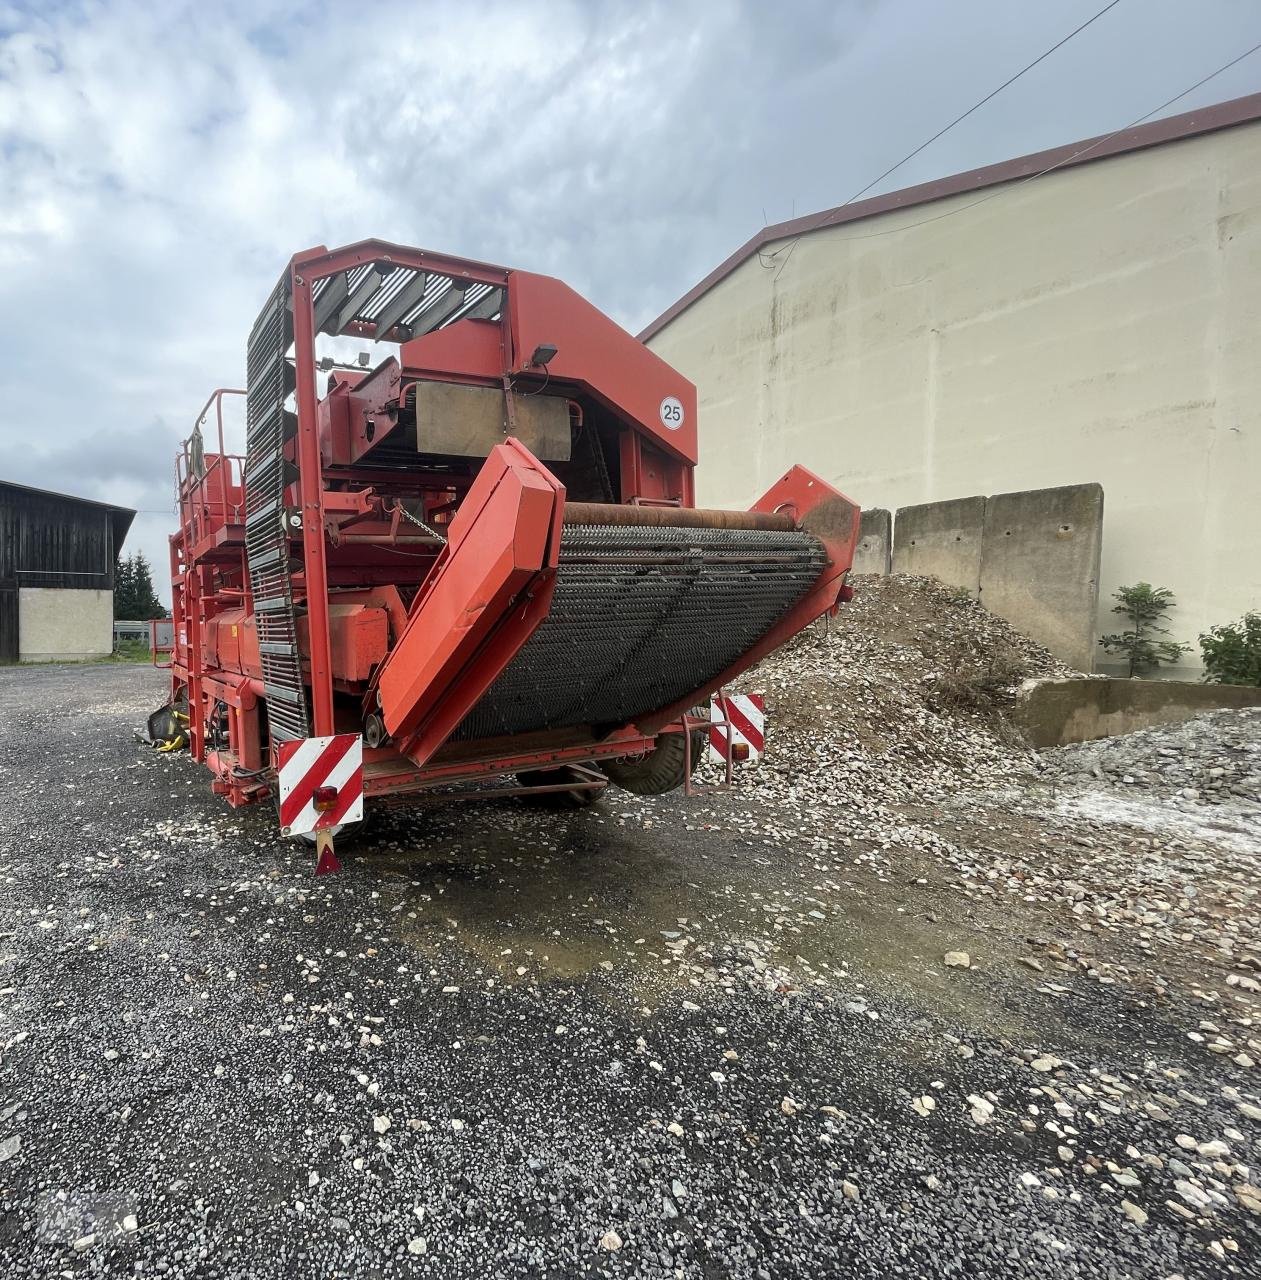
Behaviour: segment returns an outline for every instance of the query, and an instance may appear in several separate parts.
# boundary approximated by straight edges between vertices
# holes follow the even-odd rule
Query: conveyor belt
[[[556,588],[548,616],[452,736],[457,739],[474,739],[583,724],[616,728],[702,689],[758,641],[812,587],[827,563],[820,541],[806,533],[739,529],[568,525],[563,530]]]

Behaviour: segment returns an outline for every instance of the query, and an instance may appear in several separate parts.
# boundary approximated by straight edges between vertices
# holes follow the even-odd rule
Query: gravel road
[[[388,813],[339,876],[314,881],[305,849],[277,838],[271,811],[228,811],[190,760],[149,753],[131,735],[163,694],[162,676],[142,667],[0,669],[0,1256],[5,1277],[103,1275],[236,1276],[1121,1277],[1255,1275],[1261,1222],[1261,1078],[1245,1047],[1256,1034],[1256,997],[1225,978],[1237,955],[1152,988],[1098,968],[1128,940],[1096,926],[1085,966],[1073,906],[975,872],[1025,841],[1029,856],[1097,858],[1111,827],[1021,801],[1009,821],[987,800],[896,815],[891,827],[793,833],[782,812],[762,831],[739,796],[648,801],[611,791],[591,810],[559,814],[512,801]],[[938,839],[906,840],[907,823]]]

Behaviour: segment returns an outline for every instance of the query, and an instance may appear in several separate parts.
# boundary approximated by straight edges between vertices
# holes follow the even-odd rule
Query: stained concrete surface
[[[1210,711],[1261,706],[1261,688],[1255,687],[1165,680],[1096,677],[1035,680],[1021,690],[1014,713],[1017,722],[1034,747],[1049,748],[1130,733],[1163,725],[1178,724]]]
[[[891,570],[892,540],[892,513],[886,509],[872,508],[863,510],[861,514],[860,537],[856,548],[852,569],[853,574],[872,574],[887,575]]]
[[[18,592],[19,658],[25,662],[80,660],[110,655],[113,647],[113,592],[107,589],[23,587]]]
[[[982,604],[1049,649],[1058,658],[1081,672],[1092,670],[1098,637],[1096,631],[1103,522],[1104,494],[1099,484],[1083,484],[992,495],[986,501],[980,570]]]
[[[898,508],[894,521],[892,567],[894,572],[935,577],[948,586],[957,587],[976,597],[980,590],[982,542],[985,525],[986,498],[982,495]]]
[[[1179,1126],[1207,1135],[1244,1122],[1223,1089],[1247,1084],[1247,1073],[1190,1046],[1176,1012],[1128,988],[1064,975],[1051,985],[1018,963],[1033,919],[989,915],[911,857],[898,865],[854,849],[776,842],[726,821],[730,799],[641,801],[612,791],[591,810],[556,814],[511,801],[382,814],[342,875],[315,881],[305,849],[278,839],[269,810],[227,811],[190,760],[143,751],[130,734],[162,692],[162,676],[136,668],[0,670],[0,979],[0,1251],[7,1275],[338,1276],[1155,1276],[1247,1273],[1259,1244],[1254,1220],[1241,1212],[1189,1223],[1162,1207],[1176,1173],[1141,1165],[1136,1192],[1108,1172],[1137,1164],[1126,1149],[1168,1143]],[[1172,1070],[1201,1100],[1171,1119],[1142,1108]],[[994,841],[994,819],[973,806],[967,815],[977,846]],[[946,968],[942,955],[967,948],[977,967]],[[1121,1209],[1123,1195],[1147,1205],[1141,1226]],[[1058,1095],[1073,1118],[1043,1126]],[[1239,1254],[1205,1252],[1225,1232]],[[973,1096],[995,1113],[978,1124]]]

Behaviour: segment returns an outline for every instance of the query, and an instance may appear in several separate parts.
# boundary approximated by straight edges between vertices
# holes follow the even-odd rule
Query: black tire
[[[581,787],[573,790],[546,792],[533,796],[523,797],[533,802],[560,808],[575,809],[589,806],[603,793],[603,789]],[[572,781],[587,781],[586,777],[570,767],[564,766],[556,769],[519,772],[516,776],[519,783],[525,787],[560,785]]]
[[[642,757],[602,761],[601,768],[612,784],[635,794],[644,795],[664,794],[683,786],[685,779],[686,755],[685,737],[682,732],[660,733],[653,749]],[[691,735],[691,765],[694,772],[704,749],[705,731],[693,731]]]

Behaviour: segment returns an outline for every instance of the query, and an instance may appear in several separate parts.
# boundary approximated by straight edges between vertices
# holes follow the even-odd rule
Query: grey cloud
[[[240,382],[248,325],[290,252],[372,235],[559,274],[633,331],[666,307],[761,224],[837,204],[1100,6],[1093,0],[1046,6],[912,0],[597,2],[404,4],[307,6],[280,0],[214,6],[115,2],[104,6],[0,7],[0,475],[148,508],[169,506],[171,455],[212,386]],[[1175,0],[1125,0],[1103,20],[885,183],[887,189],[1119,127],[1261,38],[1255,5],[1226,0],[1189,7]],[[1261,55],[1177,106],[1182,109],[1261,88]],[[161,563],[167,524],[159,514],[137,521],[134,542]]]

